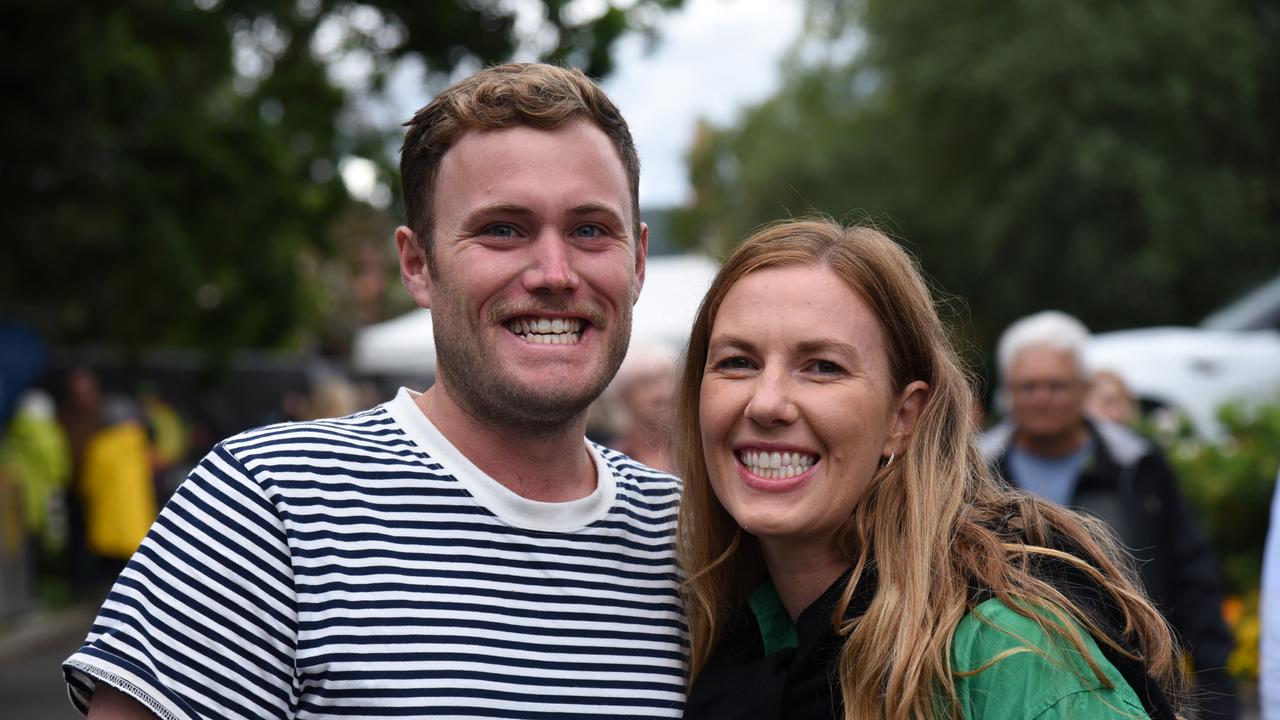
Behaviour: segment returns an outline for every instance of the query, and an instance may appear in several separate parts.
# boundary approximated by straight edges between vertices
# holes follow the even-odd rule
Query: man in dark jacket
[[[1215,557],[1177,489],[1176,477],[1163,455],[1149,440],[1123,426],[1087,418],[1084,409],[1088,381],[1082,353],[1089,333],[1077,319],[1051,310],[1015,322],[1001,338],[997,356],[1010,418],[983,437],[983,453],[1009,482],[1059,503],[1089,512],[1107,522],[1138,561],[1145,588],[1190,651],[1196,674],[1195,700],[1203,719],[1236,718],[1235,687],[1224,666],[1234,643],[1221,614],[1222,594]]]

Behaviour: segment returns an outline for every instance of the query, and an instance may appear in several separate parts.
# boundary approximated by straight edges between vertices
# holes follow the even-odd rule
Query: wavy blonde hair
[[[914,379],[928,382],[929,394],[901,458],[879,471],[843,529],[841,540],[853,568],[831,620],[836,631],[845,637],[837,670],[846,719],[958,717],[958,702],[950,656],[952,633],[971,607],[971,588],[987,588],[1010,608],[1039,624],[1050,637],[1061,637],[1088,658],[1080,625],[1101,644],[1143,665],[1174,704],[1186,691],[1176,645],[1164,618],[1145,598],[1121,552],[1100,523],[1011,489],[993,479],[979,453],[970,413],[973,401],[970,377],[961,367],[916,264],[901,247],[877,230],[816,219],[780,222],[754,233],[725,261],[701,305],[691,335],[677,396],[676,444],[685,483],[678,528],[678,554],[686,575],[683,590],[690,631],[690,685],[706,664],[732,611],[745,604],[748,593],[768,576],[756,539],[743,532],[717,499],[710,485],[699,429],[700,390],[713,322],[729,289],[746,275],[773,266],[815,265],[832,269],[866,302],[884,330],[894,390],[899,392]],[[1113,638],[1097,619],[1044,578],[1045,567],[1065,568],[1097,585],[1121,637]],[[855,589],[863,581],[875,583],[876,592],[864,614],[846,617]],[[1089,660],[1090,670],[1106,684],[1102,669]]]

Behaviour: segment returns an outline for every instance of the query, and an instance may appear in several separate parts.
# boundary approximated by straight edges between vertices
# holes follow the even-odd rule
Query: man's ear
[[[918,380],[909,383],[899,396],[896,414],[883,451],[883,455],[895,454],[901,456],[906,450],[909,439],[915,427],[921,412],[929,397],[929,387],[927,383]]]
[[[418,305],[424,308],[430,308],[431,278],[424,250],[415,232],[406,226],[398,226],[395,231],[395,238],[398,250],[402,283]]]
[[[645,223],[640,223],[640,235],[636,238],[635,249],[636,254],[635,259],[636,263],[635,268],[635,292],[634,297],[638,300],[640,292],[644,283],[649,240],[649,226]]]

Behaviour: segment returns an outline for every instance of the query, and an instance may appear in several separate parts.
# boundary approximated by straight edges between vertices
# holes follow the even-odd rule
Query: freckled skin
[[[900,392],[893,389],[883,330],[863,300],[829,269],[813,265],[769,268],[749,274],[729,290],[713,323],[709,353],[701,388],[701,431],[711,482],[718,499],[743,528],[759,538],[767,554],[805,555],[842,569],[846,561],[834,540],[872,481],[882,457],[901,450],[911,422],[903,407],[916,408],[926,394],[924,383],[914,382]],[[815,455],[820,459],[797,486],[778,491],[763,490],[734,454],[745,447],[772,447]]]

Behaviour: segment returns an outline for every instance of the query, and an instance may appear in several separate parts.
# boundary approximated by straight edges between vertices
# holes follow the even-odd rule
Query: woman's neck
[[[816,547],[783,543],[761,538],[760,545],[770,577],[790,617],[794,620],[817,599],[849,568],[850,562],[846,556],[833,547]]]

